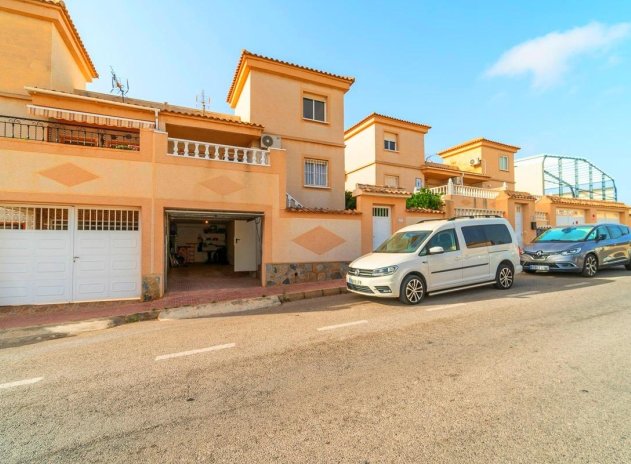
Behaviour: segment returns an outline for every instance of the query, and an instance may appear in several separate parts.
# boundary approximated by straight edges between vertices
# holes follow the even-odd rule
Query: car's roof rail
[[[450,221],[454,221],[458,219],[469,219],[488,218],[503,218],[502,216],[496,215],[479,215],[475,216],[471,215],[462,215],[460,216],[455,216],[448,219],[446,220]]]
[[[418,221],[416,224],[419,224],[427,222],[438,221],[443,221],[446,219],[442,218],[436,218],[432,219],[426,219]]]

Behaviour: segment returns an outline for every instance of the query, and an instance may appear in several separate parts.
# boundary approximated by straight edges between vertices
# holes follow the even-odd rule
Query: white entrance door
[[[620,221],[620,214],[615,212],[607,211],[597,211],[597,222],[599,223],[604,222],[615,223],[619,223]]]
[[[257,244],[258,240],[256,222],[253,220],[248,221],[244,220],[235,220],[234,257],[234,272],[249,271],[257,271]]]
[[[74,272],[73,295],[74,301],[89,301],[138,298],[141,292],[140,248],[139,211],[130,210],[84,208],[77,208],[77,217],[74,244]]]
[[[391,236],[392,232],[391,225],[391,212],[390,207],[382,206],[375,206],[373,209],[373,250],[375,249]]]
[[[46,303],[63,303],[71,301],[72,295],[72,231],[70,226],[73,212],[68,208],[35,207],[0,205],[0,305],[20,305]]]
[[[523,246],[523,220],[522,205],[516,205],[515,210],[515,230],[517,238],[518,244],[520,247]]]

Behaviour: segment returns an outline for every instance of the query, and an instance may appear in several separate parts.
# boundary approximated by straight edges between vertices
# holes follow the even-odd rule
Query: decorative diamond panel
[[[293,239],[293,242],[310,251],[319,255],[326,253],[345,242],[347,241],[322,226],[318,226]]]
[[[200,185],[222,196],[231,194],[238,191],[243,189],[245,186],[236,182],[225,176],[219,176],[205,181],[200,183]]]
[[[72,187],[98,178],[100,177],[82,168],[71,163],[67,163],[39,172],[39,174],[52,180],[68,187]]]

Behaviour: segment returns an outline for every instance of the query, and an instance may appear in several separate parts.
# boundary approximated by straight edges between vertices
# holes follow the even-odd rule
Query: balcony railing
[[[467,186],[449,183],[449,184],[428,189],[434,193],[440,195],[456,195],[468,197],[488,199],[494,199],[498,197],[499,192],[495,190],[486,189],[478,187]]]
[[[303,208],[304,206],[290,194],[286,192],[286,207],[289,208],[297,208],[295,209]]]
[[[17,118],[0,115],[0,138],[7,138],[84,146],[139,151],[140,143],[139,133],[95,128],[86,126],[66,124],[26,118]]]
[[[213,143],[170,138],[168,140],[168,155],[183,158],[201,159],[213,161],[229,162],[237,164],[241,164],[261,166],[270,166],[270,156],[269,151],[260,149],[225,145]]]
[[[455,208],[454,212],[456,216],[472,216],[476,217],[485,216],[497,216],[504,217],[504,212],[500,210],[487,209],[477,208]]]

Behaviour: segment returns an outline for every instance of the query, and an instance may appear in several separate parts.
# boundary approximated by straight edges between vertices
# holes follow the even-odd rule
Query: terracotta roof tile
[[[439,155],[448,152],[470,145],[481,142],[485,142],[494,144],[501,145],[509,149],[518,150],[520,149],[520,147],[509,145],[501,142],[495,141],[481,137],[475,138],[456,145],[443,150],[437,153]]]
[[[536,197],[531,194],[527,192],[513,191],[509,190],[505,190],[504,193],[509,196],[509,198],[524,200],[537,200],[537,197]]]
[[[286,211],[298,213],[309,213],[326,214],[349,215],[361,215],[362,213],[356,210],[335,210],[323,208],[313,208],[303,207],[301,208],[287,208]]]
[[[235,89],[238,75],[242,65],[246,57],[250,57],[257,58],[280,64],[281,64],[308,71],[343,80],[349,82],[350,84],[354,83],[355,79],[354,77],[344,76],[335,74],[328,72],[305,66],[296,64],[289,62],[253,53],[245,49],[243,49],[233,77],[233,78],[227,97],[227,101],[230,102],[230,99]]]
[[[80,48],[83,52],[90,68],[93,73],[95,78],[98,78],[99,76],[94,64],[80,36],[78,31],[65,4],[62,0],[35,0],[41,3],[52,5],[59,6],[67,19],[72,31],[75,35]]]
[[[423,129],[427,130],[431,129],[431,126],[425,124],[414,122],[393,117],[374,112],[373,113],[364,118],[346,130],[345,133],[351,132],[354,129],[358,127],[371,118],[378,117],[390,120],[396,122],[408,124],[416,126]]]
[[[398,195],[411,196],[413,193],[408,191],[403,188],[392,187],[371,185],[367,184],[357,184],[357,189],[361,190],[367,193],[374,193],[389,194]]]
[[[408,208],[407,207],[406,212],[421,213],[442,214],[444,214],[444,210],[434,210],[427,208]]]
[[[625,209],[630,208],[625,204],[620,202],[603,200],[596,200],[577,198],[559,197],[561,196],[548,195],[543,198],[549,198],[551,202],[555,204],[559,204],[581,206],[601,206],[606,207],[623,208]]]

